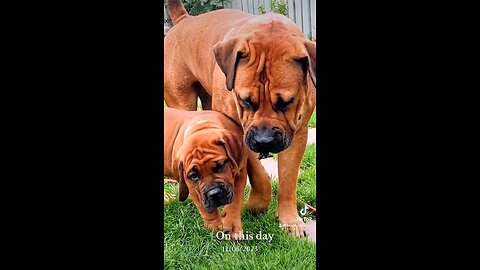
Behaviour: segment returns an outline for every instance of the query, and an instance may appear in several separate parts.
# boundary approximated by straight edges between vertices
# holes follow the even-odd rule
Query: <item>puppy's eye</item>
[[[250,97],[246,98],[247,99],[242,99],[239,97],[240,100],[243,106],[244,107],[248,110],[252,111],[256,111],[258,108],[257,104],[256,104],[252,101]]]
[[[188,178],[194,182],[195,182],[199,181],[200,177],[200,176],[199,172],[195,169],[192,169],[188,175]]]
[[[288,106],[293,103],[294,99],[295,98],[292,98],[286,102],[285,103],[281,97],[278,97],[277,103],[275,105],[275,110],[278,111],[286,112],[288,110]]]
[[[216,163],[216,164],[212,169],[214,173],[222,173],[224,171],[225,165],[227,161],[222,162],[224,163]]]

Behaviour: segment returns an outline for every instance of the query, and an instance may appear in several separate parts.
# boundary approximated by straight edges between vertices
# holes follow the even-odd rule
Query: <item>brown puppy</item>
[[[250,150],[248,161],[248,174],[252,187],[246,207],[255,210],[267,209],[271,198],[271,185],[267,174],[257,158],[265,157],[269,152],[278,153],[279,166],[278,215],[280,223],[292,234],[302,236],[304,232],[296,207],[296,188],[300,163],[306,149],[308,121],[315,107],[316,89],[316,43],[307,40],[298,28],[290,19],[278,14],[269,14],[257,16],[234,10],[224,9],[196,16],[189,16],[179,0],[169,0],[167,4],[174,26],[169,31],[164,40],[164,97],[168,106],[187,110],[196,110],[196,101],[199,96],[204,108],[222,112],[242,126],[245,134],[245,141]]]
[[[208,229],[222,229],[229,232],[233,239],[240,239],[242,232],[241,219],[241,211],[243,204],[244,189],[246,184],[247,172],[246,173],[247,149],[243,143],[243,130],[228,118],[220,113],[213,111],[194,112],[178,110],[171,108],[164,108],[164,175],[173,177],[179,181],[179,201],[184,201],[189,195],[199,211]],[[220,215],[217,207],[226,205]]]

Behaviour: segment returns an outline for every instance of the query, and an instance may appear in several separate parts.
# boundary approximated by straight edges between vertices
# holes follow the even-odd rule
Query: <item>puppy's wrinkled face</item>
[[[182,149],[187,153],[183,161],[184,167],[184,178],[189,188],[190,192],[197,192],[198,196],[201,200],[204,207],[207,212],[212,213],[214,209],[232,202],[234,193],[233,191],[234,175],[230,161],[226,152],[226,148],[219,143],[212,134],[200,132],[189,137],[184,144],[185,149]]]

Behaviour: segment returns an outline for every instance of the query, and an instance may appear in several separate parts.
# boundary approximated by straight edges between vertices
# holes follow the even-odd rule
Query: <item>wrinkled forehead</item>
[[[191,139],[192,143],[188,144],[191,146],[185,159],[186,163],[188,164],[187,171],[191,170],[193,166],[197,165],[201,167],[207,165],[220,161],[225,160],[227,157],[225,149],[221,145],[217,145],[211,142],[211,140],[207,137],[203,137],[202,140],[194,140],[198,137],[192,137]]]
[[[253,33],[250,37],[246,38],[247,44],[247,49],[255,54],[260,53],[265,53],[268,58],[272,57],[277,60],[286,60],[302,56],[307,55],[305,47],[302,41],[297,37],[288,32],[280,31],[282,32],[268,32],[266,33],[257,31]]]
[[[263,57],[260,57],[250,64],[239,66],[237,71],[236,90],[240,92],[248,92],[256,90],[254,89],[259,89],[258,84],[264,84],[268,83],[268,90],[281,92],[290,91],[294,93],[298,90],[299,86],[306,84],[305,78],[300,62],[291,59],[287,60],[275,59],[270,60]]]
[[[297,60],[307,57],[305,47],[296,40],[292,40],[288,42],[279,38],[271,38],[263,39],[253,38],[248,42],[248,59],[245,59],[239,67],[237,76],[242,76],[242,73],[247,76],[254,76],[260,80],[266,79],[272,83],[279,85],[284,85],[288,87],[297,85],[302,82],[303,75],[302,64]]]
[[[271,76],[272,79],[270,81],[273,87],[283,87],[285,88],[298,87],[298,84],[304,84],[304,74],[300,63],[294,60],[289,60],[287,61],[282,61],[281,64],[272,64],[267,72],[276,76]]]

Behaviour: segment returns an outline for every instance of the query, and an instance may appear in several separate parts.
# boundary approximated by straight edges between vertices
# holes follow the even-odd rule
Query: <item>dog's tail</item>
[[[183,19],[189,16],[190,16],[186,10],[181,0],[168,0],[167,3],[167,8],[170,16],[172,20],[173,25],[175,25],[181,21]]]

